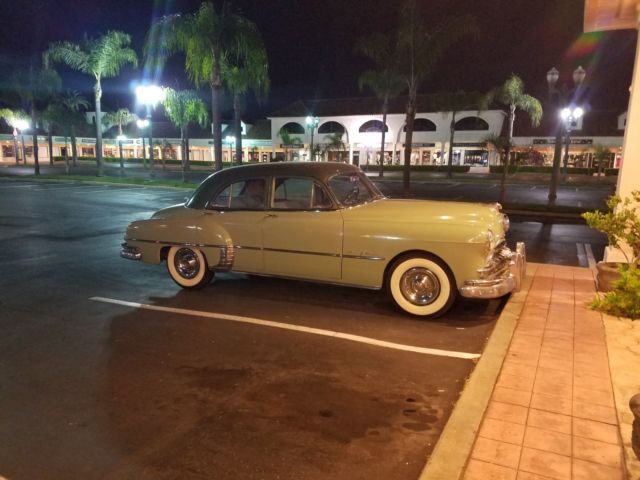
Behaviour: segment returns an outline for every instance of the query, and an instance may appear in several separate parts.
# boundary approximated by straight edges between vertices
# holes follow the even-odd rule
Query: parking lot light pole
[[[154,107],[164,99],[165,93],[162,87],[155,85],[141,85],[136,88],[136,95],[139,102],[147,107],[147,118],[148,124],[149,146],[150,149],[149,154],[150,167],[151,171],[149,175],[153,178],[155,176],[154,165],[153,137],[152,132],[152,125],[151,112]]]
[[[314,148],[314,132],[319,123],[319,117],[313,116],[306,116],[306,126],[310,129],[311,133],[310,152],[310,161],[315,161]]]
[[[145,142],[144,129],[148,127],[149,123],[149,119],[138,119],[136,123],[141,132],[143,155],[143,168],[145,169],[147,168],[146,159],[146,147]]]
[[[560,75],[558,70],[554,67],[547,72],[546,77],[549,89],[548,92],[550,101],[556,109],[561,111],[575,100],[578,94],[586,76],[586,71],[580,66],[573,71],[573,78],[574,86],[570,89],[564,85],[559,89],[557,85]],[[556,135],[553,162],[548,198],[548,207],[554,207],[557,197],[557,187],[559,182],[562,151],[563,135],[565,131],[565,125],[560,115],[556,127]]]

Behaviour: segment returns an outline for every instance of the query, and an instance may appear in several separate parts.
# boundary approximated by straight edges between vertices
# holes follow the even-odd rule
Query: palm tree
[[[405,143],[403,181],[403,188],[405,196],[410,195],[410,170],[414,122],[417,109],[417,96],[419,88],[426,79],[435,72],[435,65],[442,58],[449,47],[465,35],[475,35],[477,31],[476,23],[470,16],[458,17],[447,19],[431,30],[426,29],[416,0],[407,0],[401,11],[400,24],[398,31],[398,43],[397,53],[408,91],[408,99],[406,111],[405,132]]]
[[[242,17],[232,12],[229,3],[225,1],[218,13],[212,2],[203,2],[196,12],[186,15],[173,15],[164,17],[152,25],[147,37],[145,50],[153,63],[164,62],[167,56],[179,52],[185,53],[185,68],[190,78],[198,88],[208,85],[211,89],[211,101],[215,165],[216,170],[222,170],[222,128],[220,104],[223,85],[223,64],[228,53],[238,39],[238,27],[242,22]]]
[[[138,62],[137,56],[134,50],[130,48],[131,38],[128,34],[118,31],[110,31],[96,39],[91,39],[86,36],[80,44],[76,44],[69,42],[59,42],[51,44],[45,55],[50,60],[63,63],[73,69],[92,76],[95,80],[94,88],[95,100],[96,146],[96,158],[98,170],[98,176],[102,176],[103,172],[102,143],[102,119],[101,106],[102,88],[101,83],[103,78],[108,78],[117,76],[125,65],[130,64],[135,67]]]
[[[182,178],[184,183],[186,180],[185,172],[189,170],[190,166],[189,161],[189,139],[188,128],[191,123],[196,123],[203,127],[207,126],[208,120],[208,113],[205,103],[200,99],[195,91],[189,90],[174,90],[168,87],[165,91],[165,98],[163,104],[167,115],[175,127],[180,129],[182,156]]]
[[[487,109],[488,96],[475,92],[469,92],[459,91],[455,93],[450,93],[446,92],[433,95],[430,98],[430,102],[435,110],[445,113],[451,113],[449,143],[449,149],[447,163],[447,174],[448,178],[452,178],[453,164],[453,147],[457,121],[456,118],[459,113],[466,110],[475,110],[479,112]]]
[[[488,134],[490,135],[485,136],[483,140],[486,144],[489,149],[493,149],[498,156],[499,164],[504,165],[505,152],[507,151],[508,143],[509,142],[507,138],[503,136],[492,134]]]
[[[237,25],[237,37],[225,58],[223,65],[223,77],[228,90],[233,94],[234,125],[236,144],[236,164],[242,164],[242,147],[241,122],[242,106],[241,97],[252,91],[259,101],[267,94],[270,84],[268,73],[268,60],[266,50],[259,32],[255,24],[246,19],[239,17]]]
[[[34,175],[40,175],[38,146],[37,137],[37,128],[40,121],[40,115],[45,106],[52,98],[61,86],[61,80],[57,73],[49,67],[49,63],[44,59],[42,68],[32,65],[26,69],[18,69],[12,73],[11,88],[18,98],[20,103],[30,115],[30,122],[32,134],[32,146],[34,161]]]
[[[395,40],[391,35],[378,33],[361,38],[356,44],[356,50],[363,54],[374,63],[376,69],[370,69],[361,73],[358,80],[360,91],[366,87],[370,88],[378,99],[382,100],[382,120],[383,126],[381,134],[380,165],[379,176],[383,176],[385,145],[386,122],[389,100],[398,96],[406,87],[404,80],[398,69],[395,52]]]
[[[289,146],[296,144],[301,144],[303,140],[299,137],[292,137],[289,131],[283,127],[278,133],[278,134],[282,140],[285,153],[285,161],[290,161],[289,154]]]
[[[513,136],[513,130],[516,112],[518,110],[522,110],[528,114],[533,127],[539,126],[543,113],[541,103],[534,97],[529,95],[524,92],[524,83],[517,75],[513,74],[493,93],[496,101],[508,107],[508,120],[509,124],[507,150],[501,179],[500,194],[500,201],[504,201],[506,177],[510,161],[510,153]]]
[[[77,152],[76,129],[77,124],[84,121],[83,117],[81,114],[81,109],[85,109],[89,107],[89,103],[77,90],[68,90],[65,94],[61,96],[60,103],[64,109],[68,112],[67,118],[68,122],[67,122],[71,139],[71,145],[73,166],[77,167]]]
[[[601,177],[605,163],[608,163],[610,159],[612,154],[611,150],[607,147],[603,145],[595,145],[594,148],[593,159],[597,161],[598,165],[598,172],[597,170],[598,180]]]
[[[337,151],[338,153],[339,161],[342,161],[342,153],[346,152],[346,148],[345,144],[342,139],[343,135],[342,133],[334,133],[332,134],[328,134],[325,138],[325,142],[322,146],[322,154],[328,154],[332,151]]]
[[[13,137],[14,143],[14,153],[16,164],[17,166],[19,157],[18,152],[17,138],[16,131],[21,123],[28,122],[30,118],[28,114],[23,110],[13,110],[8,108],[0,109],[0,118],[5,120],[5,121],[10,127],[14,128],[14,133]],[[23,153],[22,151],[23,160],[26,164],[25,148],[23,143]]]
[[[123,160],[123,149],[122,145],[123,127],[136,121],[137,117],[126,108],[121,108],[114,112],[109,112],[105,114],[104,119],[108,124],[118,127],[118,142],[119,148],[120,170],[124,169]]]

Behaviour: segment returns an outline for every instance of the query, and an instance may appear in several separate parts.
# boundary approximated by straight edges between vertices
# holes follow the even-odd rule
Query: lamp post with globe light
[[[551,207],[555,206],[557,195],[557,188],[559,180],[562,151],[563,136],[569,138],[566,132],[566,123],[563,118],[561,113],[563,109],[568,108],[571,104],[575,109],[575,102],[577,102],[582,91],[582,85],[586,76],[586,71],[580,66],[574,70],[572,74],[574,85],[571,89],[564,85],[559,88],[557,87],[560,75],[559,71],[554,67],[547,72],[546,77],[548,88],[549,99],[556,109],[560,111],[560,115],[556,127],[556,135],[553,162],[553,166],[548,197],[548,205]],[[580,109],[580,115],[584,115],[584,110]],[[571,121],[575,121],[574,117]]]
[[[563,121],[565,133],[565,150],[563,164],[563,180],[566,180],[568,162],[569,158],[569,150],[571,130],[574,123],[576,121],[583,116],[584,110],[580,107],[570,106],[562,109],[560,113],[560,117]]]
[[[150,170],[151,168],[150,176],[155,177],[154,164],[154,159],[153,142],[152,129],[151,110],[155,108],[157,104],[161,102],[165,97],[165,93],[162,87],[155,85],[141,85],[136,88],[136,94],[138,102],[146,106],[147,108],[148,134],[150,151],[149,152]]]
[[[147,169],[146,158],[146,147],[145,142],[144,129],[148,127],[150,123],[148,119],[138,119],[136,122],[138,128],[141,130],[142,136],[141,135],[142,141],[143,164],[143,168]]]
[[[310,129],[311,133],[310,150],[310,160],[313,161],[315,160],[314,149],[314,132],[317,127],[319,123],[319,117],[313,116],[306,116],[306,126]]]

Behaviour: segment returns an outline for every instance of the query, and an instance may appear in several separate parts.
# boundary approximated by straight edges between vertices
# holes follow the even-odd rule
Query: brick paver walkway
[[[594,280],[589,269],[545,265],[532,265],[535,269],[532,285],[479,432],[464,476],[464,480],[533,480],[554,479],[615,480],[624,478],[623,452],[620,440],[601,315],[587,308],[595,292]]]

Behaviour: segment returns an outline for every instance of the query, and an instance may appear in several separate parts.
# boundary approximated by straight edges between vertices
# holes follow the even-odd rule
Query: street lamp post
[[[152,132],[151,110],[155,108],[156,105],[164,99],[165,93],[162,87],[155,85],[141,85],[136,88],[136,94],[138,101],[147,107],[148,134],[150,151],[149,152],[150,170],[151,168],[150,176],[155,177],[154,164],[153,137]]]
[[[145,169],[147,168],[146,159],[146,148],[145,141],[144,130],[149,124],[149,120],[147,119],[139,119],[135,122],[140,130],[141,130],[142,136],[143,163],[143,168]]]
[[[564,85],[558,89],[557,84],[560,76],[559,72],[555,67],[549,70],[546,75],[549,91],[549,99],[553,103],[555,108],[561,110],[571,104],[575,101],[586,76],[586,71],[580,66],[573,71],[573,78],[574,86],[570,89]],[[553,161],[553,165],[548,197],[548,205],[551,207],[555,206],[557,195],[557,189],[560,173],[560,169],[562,153],[563,134],[566,132],[565,123],[560,116],[556,126],[556,136]]]
[[[319,117],[313,116],[306,116],[306,126],[310,129],[311,133],[310,152],[310,160],[313,161],[315,160],[314,149],[314,132],[319,123]]]

